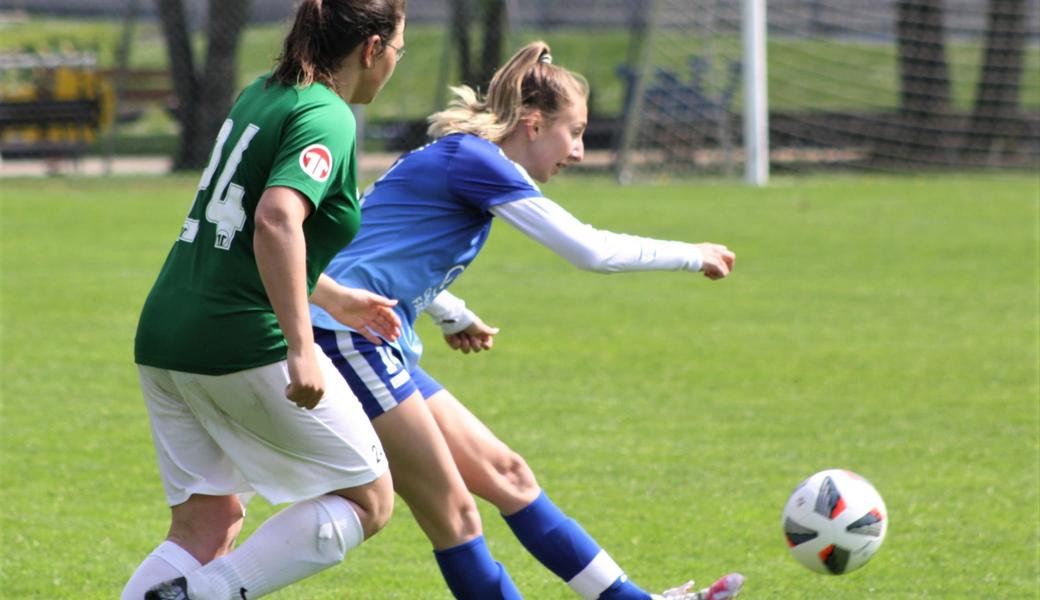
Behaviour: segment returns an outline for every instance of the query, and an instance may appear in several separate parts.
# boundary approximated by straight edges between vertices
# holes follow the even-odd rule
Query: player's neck
[[[504,154],[512,161],[525,167],[529,145],[523,135],[519,131],[515,131],[498,143]]]

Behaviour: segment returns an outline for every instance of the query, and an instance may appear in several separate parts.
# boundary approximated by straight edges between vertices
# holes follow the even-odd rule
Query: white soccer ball
[[[864,478],[848,470],[832,469],[816,473],[797,486],[784,507],[782,525],[791,554],[804,566],[819,573],[837,575],[851,572],[863,566],[882,545],[888,527],[888,515],[884,501],[874,487]]]

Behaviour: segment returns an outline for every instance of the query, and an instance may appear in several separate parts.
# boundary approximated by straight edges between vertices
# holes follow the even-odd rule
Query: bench
[[[8,85],[0,90],[0,156],[7,158],[21,157],[50,158],[79,157],[93,144],[101,127],[103,118],[103,100],[101,87],[96,76],[96,56],[87,52],[45,53],[0,54],[0,73]]]
[[[13,101],[0,100],[0,156],[7,158],[78,158],[89,148],[93,141],[87,132],[96,132],[100,124],[100,103],[95,99],[55,100],[33,99]]]
[[[139,118],[150,105],[157,105],[172,116],[176,109],[177,103],[176,95],[172,87],[170,71],[165,69],[130,69],[122,71],[115,69],[104,69],[97,72],[110,84],[117,94],[117,105],[115,119],[119,122],[132,122]]]

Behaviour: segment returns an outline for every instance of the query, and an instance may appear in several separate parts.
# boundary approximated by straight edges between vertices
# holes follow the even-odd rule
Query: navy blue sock
[[[501,564],[495,561],[488,550],[483,535],[467,542],[447,549],[434,551],[435,556],[449,589],[457,600],[522,600],[522,596]]]
[[[529,505],[516,513],[503,517],[518,539],[527,550],[548,569],[565,581],[584,598],[607,600],[649,600],[650,595],[628,580],[624,573],[579,524],[561,511],[544,492]]]
[[[599,600],[650,600],[650,595],[639,587],[630,581],[623,575],[616,580],[612,585],[599,596]]]

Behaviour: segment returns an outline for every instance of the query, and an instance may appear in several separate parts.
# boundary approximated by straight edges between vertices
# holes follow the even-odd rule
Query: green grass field
[[[424,324],[429,349],[423,364],[531,463],[544,487],[644,586],[657,591],[692,577],[704,582],[729,569],[748,574],[747,599],[802,600],[1036,598],[1040,539],[1038,500],[1038,226],[1040,199],[1035,175],[936,176],[780,179],[763,191],[724,183],[618,188],[605,179],[565,178],[546,189],[583,219],[601,227],[659,237],[726,242],[738,253],[737,270],[726,282],[670,272],[605,276],[581,273],[500,223],[483,255],[453,289],[489,322],[502,328],[495,351],[472,357],[452,354]],[[139,308],[190,203],[194,177],[15,180],[2,181],[0,501],[0,598],[112,599],[142,558],[162,539],[168,520],[130,350]],[[865,569],[840,578],[814,575],[789,558],[780,530],[780,511],[791,489],[805,476],[830,466],[853,469],[871,479],[887,500],[891,524],[886,544]],[[349,555],[345,563],[272,597],[284,599],[448,599],[427,545],[401,502],[388,529]],[[525,553],[487,504],[481,504],[490,546],[531,600],[575,598]],[[247,532],[273,510],[260,499],[251,504]]]

